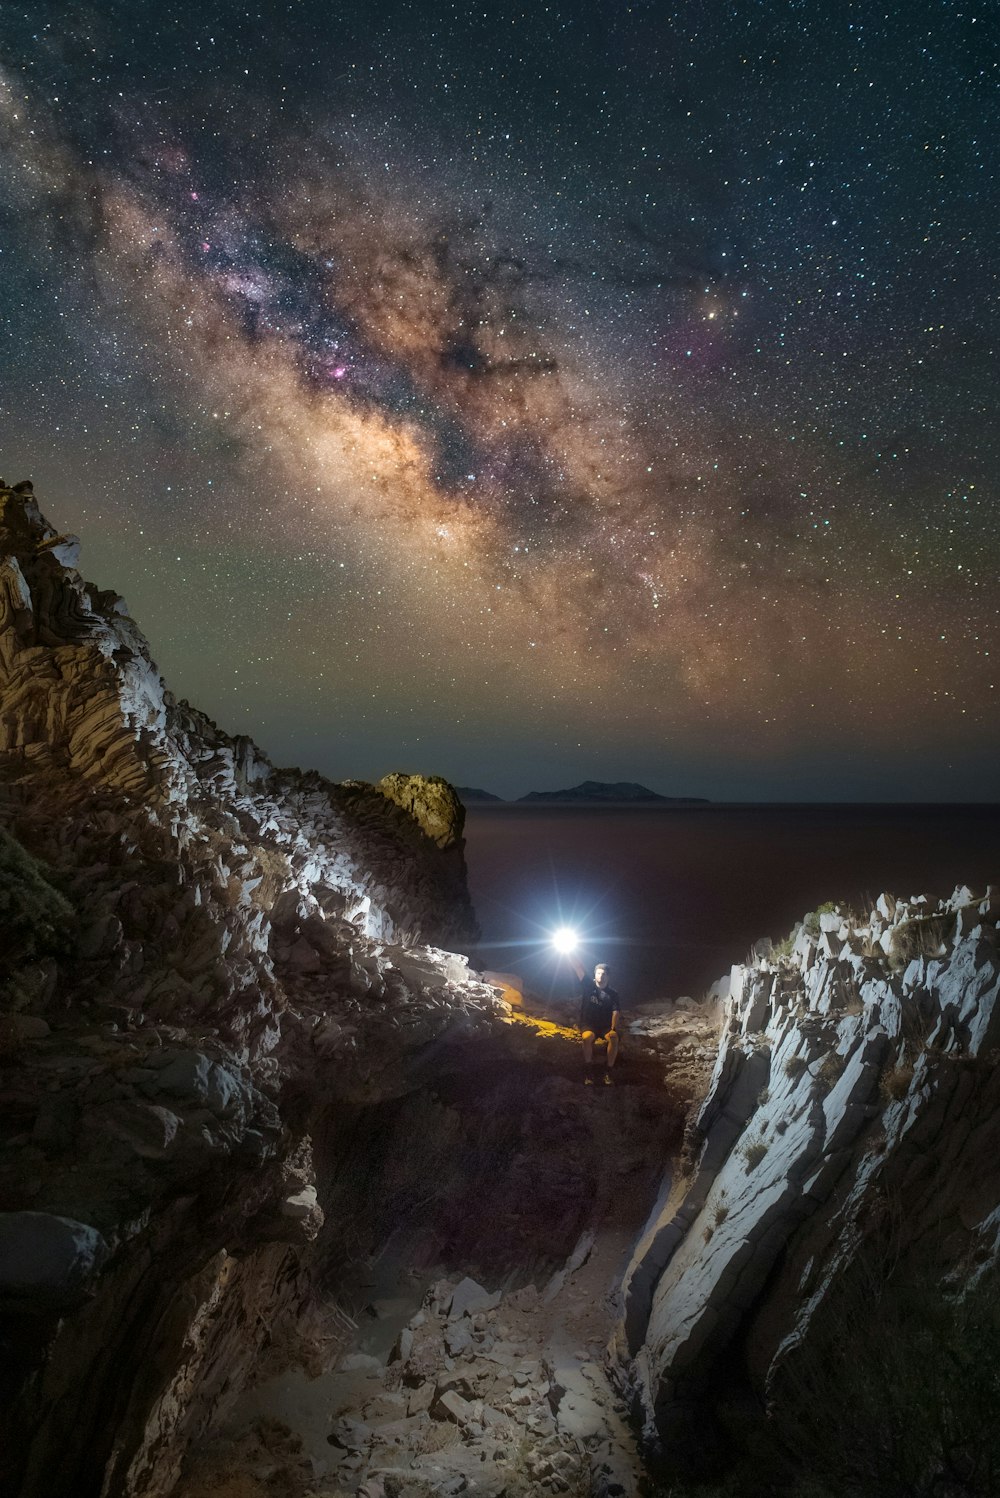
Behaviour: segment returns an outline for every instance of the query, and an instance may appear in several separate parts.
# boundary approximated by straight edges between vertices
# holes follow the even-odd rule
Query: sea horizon
[[[1000,804],[976,802],[711,803],[696,805],[653,803],[487,803],[466,807],[465,848],[470,890],[482,933],[472,959],[485,969],[515,972],[532,991],[556,996],[573,988],[568,965],[556,962],[548,945],[549,932],[563,923],[580,929],[583,960],[611,960],[632,1000],[642,1003],[701,994],[763,937],[781,941],[807,912],[829,901],[870,909],[883,891],[904,899],[925,893],[947,898],[961,884],[979,890],[1000,882]]]

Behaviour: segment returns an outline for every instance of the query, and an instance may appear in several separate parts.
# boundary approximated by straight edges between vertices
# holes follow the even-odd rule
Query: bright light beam
[[[570,955],[576,950],[579,938],[575,930],[569,927],[561,927],[552,934],[551,942],[556,951],[563,955]]]

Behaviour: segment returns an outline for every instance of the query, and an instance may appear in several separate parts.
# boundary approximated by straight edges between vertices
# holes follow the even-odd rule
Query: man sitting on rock
[[[610,971],[606,964],[600,963],[595,966],[593,979],[587,979],[583,965],[578,958],[570,957],[571,962],[581,985],[581,1006],[579,1024],[583,1045],[586,1085],[593,1085],[594,1051],[596,1046],[607,1046],[606,1066],[603,1079],[605,1085],[611,1085],[613,1069],[619,1052],[621,1015],[619,995],[609,984]]]

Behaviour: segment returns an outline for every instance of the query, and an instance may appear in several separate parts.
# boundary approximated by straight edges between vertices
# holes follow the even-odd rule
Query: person
[[[581,1003],[579,1023],[584,1053],[585,1083],[593,1085],[594,1046],[606,1044],[607,1051],[603,1084],[611,1086],[613,1070],[620,1050],[621,1022],[621,1008],[618,994],[610,985],[610,970],[605,963],[595,965],[593,979],[586,979],[584,965],[575,957],[570,957],[571,962],[581,987]]]

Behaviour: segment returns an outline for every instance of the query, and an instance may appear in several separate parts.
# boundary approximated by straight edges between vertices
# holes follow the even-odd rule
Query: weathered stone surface
[[[446,1330],[444,1340],[448,1353],[454,1358],[470,1351],[474,1346],[472,1334],[467,1325],[462,1322],[450,1326]]]
[[[108,1245],[97,1230],[81,1222],[43,1212],[0,1213],[0,1297],[22,1303],[30,1310],[70,1304],[94,1279],[109,1255]]]
[[[465,810],[453,787],[440,777],[395,773],[383,777],[375,787],[381,794],[410,813],[426,835],[442,849],[450,847],[460,842],[465,818]]]
[[[167,1108],[152,1104],[135,1102],[111,1107],[104,1112],[102,1121],[105,1127],[123,1141],[140,1157],[157,1160],[167,1156],[176,1139],[181,1123],[179,1116]]]
[[[960,1070],[995,1047],[1000,1007],[1000,967],[992,939],[983,940],[983,904],[962,887],[947,901],[881,896],[869,918],[836,911],[820,916],[818,941],[801,929],[787,956],[763,948],[752,966],[733,968],[716,1067],[692,1133],[693,1166],[682,1197],[675,1196],[647,1227],[626,1274],[618,1344],[626,1384],[643,1409],[648,1431],[674,1441],[679,1422],[690,1421],[737,1336],[757,1326],[751,1360],[759,1394],[771,1388],[782,1361],[800,1347],[818,1307],[859,1251],[868,1217],[877,1222],[888,1191],[900,1203],[899,1254],[951,1211],[963,1225],[967,1253],[996,1254],[995,1233],[985,1225],[1000,1198],[1000,1132],[995,1115],[1000,1084],[994,1064]],[[821,1287],[804,1299],[796,1274]]]
[[[500,1291],[490,1292],[469,1277],[465,1277],[456,1286],[451,1298],[448,1314],[452,1321],[460,1317],[494,1309],[500,1302],[502,1295]]]
[[[371,1426],[365,1422],[345,1417],[336,1420],[332,1427],[330,1437],[331,1443],[344,1449],[353,1451],[360,1450],[370,1444],[373,1434]]]
[[[316,1189],[314,1185],[307,1185],[287,1197],[282,1201],[280,1209],[284,1216],[301,1220],[307,1218],[317,1210],[318,1204]]]
[[[407,1410],[408,1414],[413,1415],[430,1410],[436,1394],[436,1386],[433,1381],[427,1380],[408,1393]]]
[[[8,916],[0,972],[0,1034],[0,1063],[17,1062],[0,1080],[20,1145],[0,1152],[0,1187],[21,1225],[33,1220],[40,1245],[36,1270],[51,1303],[86,1287],[96,1296],[47,1348],[41,1377],[34,1348],[17,1349],[12,1437],[0,1436],[5,1460],[27,1493],[89,1488],[161,1498],[192,1431],[249,1366],[275,1306],[305,1294],[301,1253],[324,1224],[308,1130],[323,1109],[372,1105],[416,1087],[416,1058],[503,1022],[506,1011],[491,988],[474,980],[465,958],[437,943],[459,944],[475,934],[461,851],[462,810],[445,783],[432,777],[392,777],[381,787],[275,768],[250,740],[227,733],[168,691],[123,600],[86,582],[76,570],[80,544],[45,521],[28,485],[0,486],[0,904]],[[234,1332],[233,1285],[244,1280],[234,1260],[270,1272],[272,1248],[289,1279],[259,1290],[258,1318]],[[115,1330],[140,1305],[150,1317],[164,1295],[163,1327],[135,1326],[112,1358]],[[118,1408],[120,1387],[133,1390],[117,1430],[90,1431],[99,1400]],[[12,1291],[28,1273],[23,1250],[9,1250]],[[79,1431],[71,1440],[52,1434],[59,1404],[68,1411],[61,1428]],[[231,1381],[215,1378],[222,1349],[231,1363]]]
[[[473,1405],[453,1390],[448,1390],[439,1395],[433,1404],[431,1412],[434,1418],[451,1420],[460,1425],[467,1425],[473,1419]]]

